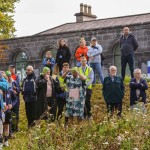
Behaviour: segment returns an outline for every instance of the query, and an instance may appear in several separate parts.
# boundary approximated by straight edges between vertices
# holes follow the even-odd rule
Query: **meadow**
[[[144,115],[140,110],[136,109],[132,111],[129,108],[129,88],[128,84],[125,85],[125,89],[126,93],[123,101],[123,109],[122,118],[118,119],[114,114],[114,117],[108,119],[108,116],[106,112],[106,108],[102,94],[102,87],[99,83],[93,88],[92,101],[92,106],[93,120],[85,120],[78,123],[76,119],[65,128],[64,127],[64,118],[60,121],[55,121],[55,123],[40,121],[36,126],[29,130],[27,128],[27,123],[25,115],[24,104],[23,100],[21,100],[20,115],[20,123],[19,125],[20,131],[14,134],[14,139],[10,139],[10,147],[3,149],[10,150],[150,150],[150,103],[148,102],[146,106],[147,111]],[[150,87],[147,92],[147,97],[149,102],[150,96]],[[141,106],[141,103],[137,104]]]

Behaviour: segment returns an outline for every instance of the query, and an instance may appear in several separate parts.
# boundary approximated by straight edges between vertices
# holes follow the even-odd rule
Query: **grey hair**
[[[109,70],[114,69],[118,70],[117,69],[117,67],[115,66],[110,66]]]
[[[141,72],[141,69],[137,68],[135,69],[134,70],[134,74],[139,71]]]
[[[34,71],[33,66],[29,65],[28,67],[27,65],[27,69],[31,69],[33,72],[33,69]]]

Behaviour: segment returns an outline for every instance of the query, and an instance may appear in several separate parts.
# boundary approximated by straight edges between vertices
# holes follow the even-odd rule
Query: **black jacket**
[[[36,92],[37,94],[37,110],[36,114],[37,120],[47,109],[48,104],[46,95],[47,89],[47,81],[42,74],[37,78],[36,82],[37,88]],[[55,80],[50,77],[50,79],[52,86],[52,96],[54,100],[55,98],[55,86],[57,86]]]
[[[56,62],[59,66],[60,65],[66,62],[69,63],[71,56],[71,54],[69,48],[65,46],[62,46],[64,47],[60,47],[57,51],[56,58]]]
[[[127,55],[135,53],[134,52],[138,47],[138,45],[137,40],[136,40],[134,35],[130,33],[126,39],[124,35],[123,34],[120,38],[120,48],[122,56],[123,55]]]
[[[103,95],[106,103],[110,102],[113,103],[117,103],[122,102],[122,100],[124,96],[124,87],[122,78],[119,76],[115,76],[114,78],[114,82],[112,82],[112,80],[109,74],[108,77],[107,75],[104,79],[103,86]]]
[[[141,78],[140,81],[140,83],[137,83],[135,78],[132,78],[130,81],[130,86],[129,84],[130,88],[130,104],[131,106],[137,103],[135,102],[139,100],[138,99],[136,95],[136,90],[139,90],[140,92],[139,98],[140,96],[142,98],[142,102],[146,103],[146,91],[148,88],[148,84],[147,86],[146,80]]]

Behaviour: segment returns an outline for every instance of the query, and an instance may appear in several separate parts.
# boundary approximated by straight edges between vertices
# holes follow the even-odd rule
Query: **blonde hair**
[[[82,37],[79,42],[80,45],[83,40],[86,44],[85,38],[84,40],[84,38],[85,37]]]
[[[59,75],[59,68],[57,64],[56,64],[53,69],[52,74],[57,75]]]
[[[46,54],[46,58],[47,56],[48,52],[52,57],[52,55],[51,51],[47,51]]]

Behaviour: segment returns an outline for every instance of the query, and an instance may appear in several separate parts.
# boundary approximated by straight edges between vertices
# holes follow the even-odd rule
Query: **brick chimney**
[[[80,3],[80,12],[75,14],[74,16],[76,16],[76,22],[82,22],[87,21],[94,20],[98,17],[97,16],[92,14],[91,9],[92,9],[90,5],[89,6],[86,4]]]

